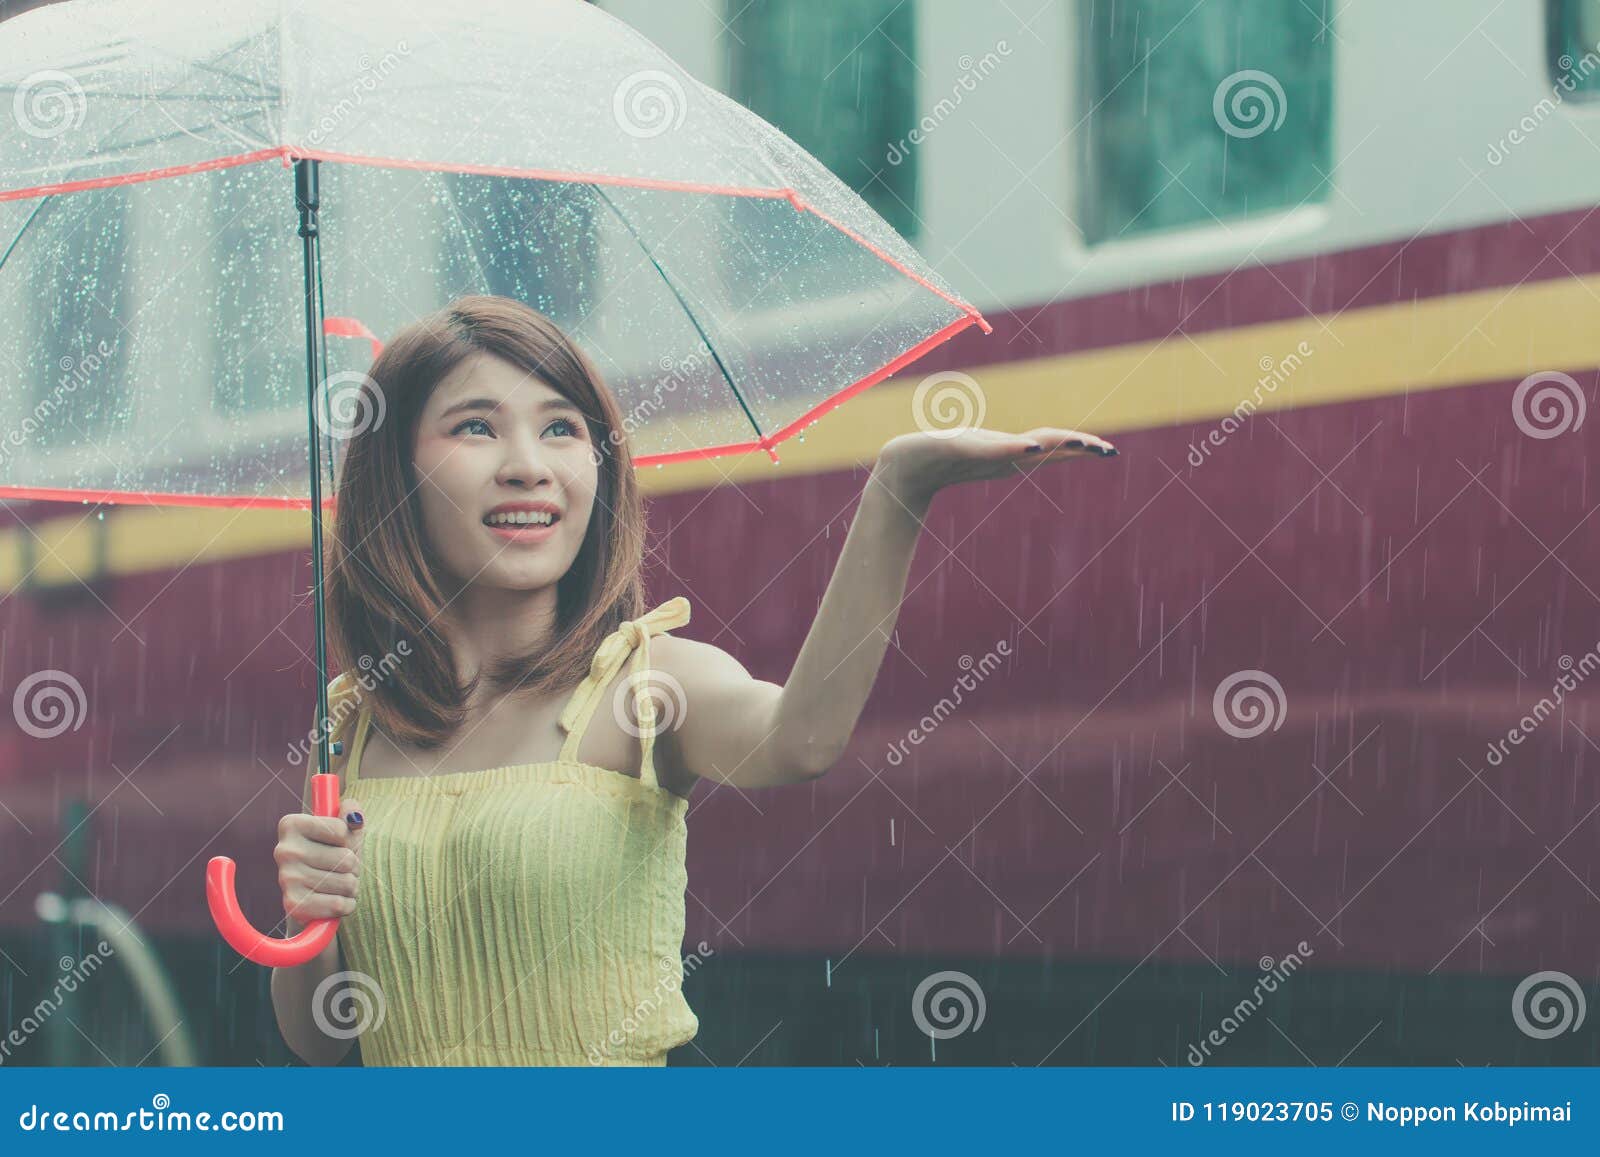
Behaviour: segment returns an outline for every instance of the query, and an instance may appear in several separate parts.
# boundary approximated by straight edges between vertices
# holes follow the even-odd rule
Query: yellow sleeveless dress
[[[352,988],[363,1062],[370,1066],[665,1065],[668,1050],[694,1038],[699,1023],[682,994],[687,800],[658,785],[652,755],[656,719],[648,695],[649,637],[689,622],[690,604],[681,596],[622,626],[605,640],[559,718],[567,737],[557,760],[427,776],[360,779],[359,766],[370,723],[370,703],[356,711],[353,742],[346,742],[341,792],[361,802],[366,824],[358,911],[341,921],[339,941]],[[579,745],[606,688],[631,653],[635,657],[631,679],[643,755],[640,778],[578,761]],[[360,697],[352,671],[329,683],[329,714],[337,729]]]

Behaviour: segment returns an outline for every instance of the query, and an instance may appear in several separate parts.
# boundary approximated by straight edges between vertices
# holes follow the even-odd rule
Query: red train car
[[[1514,1003],[1531,976],[1557,972],[1580,1005],[1600,974],[1600,539],[1594,527],[1600,333],[1600,167],[1575,140],[1593,126],[1581,39],[1588,6],[1486,15],[1487,50],[1453,22],[1355,9],[1334,26],[1349,48],[1306,48],[1311,88],[1291,88],[1288,108],[1314,110],[1272,170],[1323,174],[1245,208],[1201,188],[1187,209],[1171,200],[1176,175],[1145,206],[1118,204],[1139,164],[1187,172],[1159,150],[1161,118],[1147,114],[1146,156],[1105,141],[1133,112],[1093,46],[1070,51],[1095,124],[1024,124],[1016,104],[1061,67],[1062,51],[1011,54],[928,140],[916,239],[956,280],[979,284],[993,335],[967,332],[826,416],[772,462],[722,459],[649,470],[652,596],[688,595],[695,617],[680,633],[724,646],[759,677],[781,681],[805,637],[877,446],[927,419],[928,387],[994,429],[1066,424],[1116,438],[1122,455],[942,493],[931,512],[888,658],[846,757],[815,786],[756,792],[698,785],[690,809],[688,941],[710,951],[689,984],[703,1036],[674,1063],[1595,1063],[1594,1029],[1540,1038]],[[14,504],[0,533],[0,686],[10,695],[36,670],[74,671],[93,710],[64,735],[0,737],[0,929],[14,954],[37,933],[39,893],[74,889],[119,903],[178,963],[223,1058],[276,1056],[260,990],[218,946],[200,892],[206,857],[238,858],[244,907],[263,923],[279,903],[269,867],[276,817],[298,806],[304,773],[283,757],[308,724],[314,695],[303,513],[68,507]],[[1015,181],[1018,205],[970,208],[971,170],[993,134],[1021,172],[1042,159],[1024,145],[1043,131],[1079,162]],[[919,981],[960,972],[985,1010],[981,1028],[933,1046],[912,1010]],[[1131,35],[1101,6],[1049,15],[1070,33],[1099,12],[1101,47]],[[921,13],[923,41],[951,44],[975,17]],[[1389,19],[1436,69],[1390,68]],[[1392,117],[1442,89],[1462,104],[1456,116]],[[1485,61],[1507,54],[1527,67],[1485,83]],[[72,799],[90,810],[77,839],[60,822]],[[1225,1048],[1204,1043],[1230,1011],[1238,1023]],[[1283,989],[1262,1005],[1261,978]]]

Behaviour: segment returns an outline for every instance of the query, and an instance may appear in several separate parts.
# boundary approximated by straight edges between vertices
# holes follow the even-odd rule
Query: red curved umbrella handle
[[[338,933],[338,917],[310,921],[297,935],[282,939],[273,938],[258,931],[249,922],[240,908],[235,891],[236,866],[233,859],[217,855],[208,862],[206,873],[207,902],[213,919],[224,940],[243,956],[255,963],[273,967],[292,967],[306,963],[325,949]],[[310,777],[314,816],[338,817],[340,807],[339,778],[336,774],[316,774]]]

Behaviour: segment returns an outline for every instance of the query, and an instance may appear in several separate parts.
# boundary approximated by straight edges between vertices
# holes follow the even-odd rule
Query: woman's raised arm
[[[781,686],[752,678],[742,665],[716,646],[675,639],[659,653],[684,687],[687,709],[668,740],[682,764],[701,777],[742,788],[771,786],[817,778],[834,765],[843,753],[875,681],[896,622],[924,516],[938,490],[955,483],[1005,477],[1071,457],[1112,457],[1118,452],[1101,438],[1071,430],[1041,428],[1017,435],[977,428],[902,435],[886,444],[871,473],[829,585],[787,681]]]

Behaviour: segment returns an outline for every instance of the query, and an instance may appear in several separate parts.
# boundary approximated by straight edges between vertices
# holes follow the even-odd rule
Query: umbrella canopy
[[[690,76],[630,27],[582,0],[477,0],[470,6],[347,0],[222,0],[203,15],[156,0],[79,0],[31,12],[0,26],[0,155],[0,315],[16,321],[0,330],[0,496],[302,507],[313,501],[306,452],[306,323],[292,161],[316,159],[320,170],[321,296],[327,389],[359,381],[380,337],[466,293],[504,293],[551,315],[592,355],[620,402],[640,464],[766,449],[969,325],[989,328],[861,198],[770,124]]]

